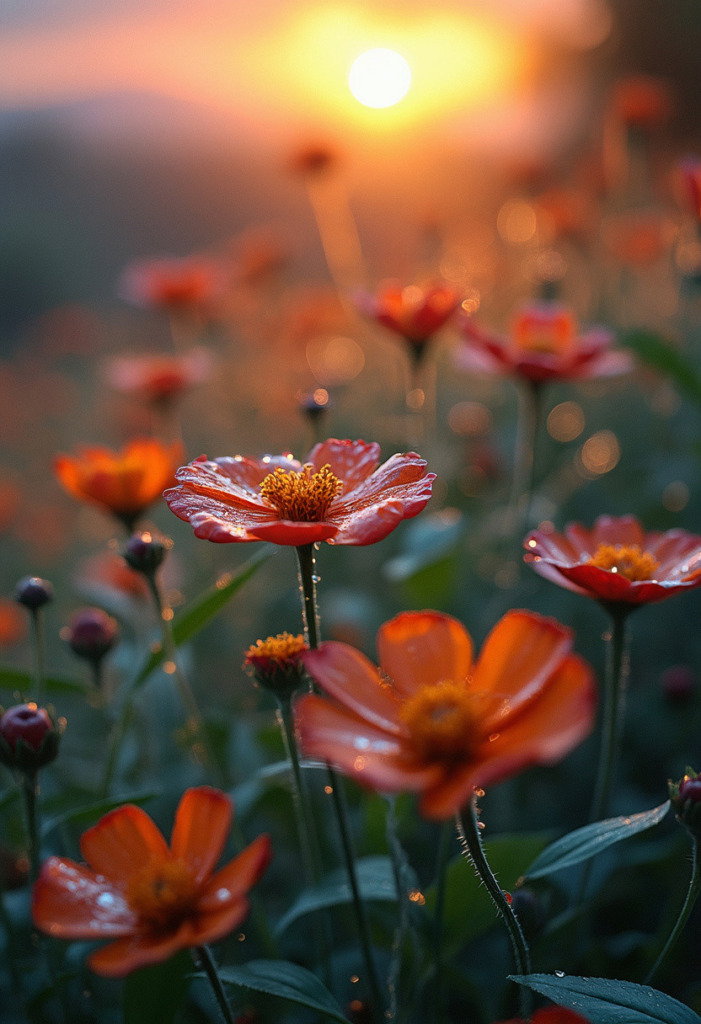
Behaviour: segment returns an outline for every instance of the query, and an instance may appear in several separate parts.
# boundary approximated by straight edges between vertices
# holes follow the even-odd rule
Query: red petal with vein
[[[140,808],[133,805],[126,805],[108,813],[95,825],[82,835],[80,845],[82,855],[94,870],[119,885],[124,885],[133,874],[135,866],[147,863],[153,859],[166,860],[169,856],[169,850],[164,838],[150,817]]]

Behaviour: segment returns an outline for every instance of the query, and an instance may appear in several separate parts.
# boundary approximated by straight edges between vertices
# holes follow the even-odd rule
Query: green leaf
[[[226,604],[255,573],[262,563],[272,555],[275,549],[271,546],[266,546],[251,558],[234,574],[226,573],[219,578],[215,585],[193,600],[173,621],[173,635],[176,646],[180,646],[190,640],[219,613]],[[132,689],[136,689],[164,661],[164,654],[160,645],[150,654],[132,684]]]
[[[28,694],[36,689],[36,681],[34,675],[28,672],[23,671],[8,667],[2,667],[0,671],[0,689],[5,690],[17,691],[23,694]],[[75,680],[52,677],[43,677],[42,682],[43,687],[48,693],[73,694],[83,695],[90,691],[91,687],[88,683]]]
[[[92,822],[113,809],[128,803],[140,805],[160,795],[160,790],[143,790],[108,798],[65,811],[44,820],[42,824],[41,835],[45,837],[57,828],[69,823]]]
[[[292,923],[300,917],[318,909],[352,902],[352,892],[345,869],[334,872],[317,886],[304,890],[276,927],[276,934],[280,934]],[[369,856],[356,860],[356,866],[359,888],[363,900],[386,901],[397,901],[397,893],[393,870],[390,859],[385,856]]]
[[[221,980],[226,983],[266,993],[309,1008],[324,1014],[326,1019],[348,1024],[347,1019],[329,991],[314,974],[302,967],[290,962],[279,960],[261,960],[253,960],[239,967],[233,966],[220,968],[219,973]]]
[[[135,971],[126,978],[124,985],[123,1018],[124,1024],[173,1024],[185,1000],[188,986],[188,974],[192,966],[192,961],[187,952],[183,951],[162,963]]]
[[[701,1024],[701,1018],[688,1007],[669,996],[647,986],[616,980],[542,974],[533,974],[522,976],[513,976],[511,980],[527,986],[559,1004],[582,1014],[593,1024]]]
[[[629,837],[652,827],[662,821],[670,809],[670,800],[661,805],[645,812],[602,820],[580,828],[555,841],[543,851],[524,873],[531,880],[580,863],[589,859],[608,847]]]
[[[467,942],[500,923],[491,899],[473,867],[463,856],[457,856],[447,866],[444,917],[445,938],[447,950],[453,952]],[[527,833],[498,837],[484,844],[485,855],[502,888],[508,891],[514,887],[528,865],[545,847],[552,833]],[[435,905],[435,885],[425,891],[427,907],[433,912]]]
[[[691,363],[672,345],[656,334],[646,331],[633,331],[622,339],[623,344],[631,348],[642,361],[670,377],[682,392],[701,405],[701,377]]]

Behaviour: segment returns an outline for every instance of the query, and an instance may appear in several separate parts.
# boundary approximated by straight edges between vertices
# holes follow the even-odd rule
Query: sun
[[[410,88],[411,80],[411,70],[405,58],[395,51],[387,48],[375,48],[364,52],[357,57],[350,68],[348,83],[352,94],[363,105],[374,108],[386,108],[394,105],[404,98]]]

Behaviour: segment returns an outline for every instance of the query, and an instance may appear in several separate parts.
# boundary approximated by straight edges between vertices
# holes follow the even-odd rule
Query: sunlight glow
[[[406,96],[411,84],[411,70],[405,58],[395,51],[387,48],[375,48],[366,51],[356,58],[350,69],[348,82],[352,94],[359,102],[368,107],[383,108],[395,105]]]

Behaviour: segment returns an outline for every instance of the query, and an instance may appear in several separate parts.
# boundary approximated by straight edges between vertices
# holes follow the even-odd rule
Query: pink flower
[[[598,518],[591,530],[577,523],[569,523],[562,534],[534,530],[524,541],[526,552],[524,559],[540,575],[568,589],[609,604],[614,603],[633,606],[660,601],[684,590],[693,589],[701,585],[701,537],[677,528],[664,532],[645,531],[637,519],[631,515],[620,517],[604,515]]]
[[[553,379],[584,379],[620,375],[633,369],[633,358],[625,351],[613,349],[614,333],[600,326],[580,334],[573,312],[568,308],[557,303],[542,303],[528,306],[516,317],[510,337],[486,331],[467,320],[463,328],[465,342],[456,353],[456,363],[461,369],[491,374],[516,375],[537,384]]]
[[[381,540],[403,520],[417,515],[429,501],[434,474],[426,472],[426,463],[417,453],[396,454],[379,466],[380,447],[377,443],[330,439],[313,447],[303,465],[290,454],[252,459],[240,455],[209,460],[203,455],[177,471],[178,486],[164,492],[168,505],[178,517],[191,523],[197,536],[218,543],[269,541],[276,544],[298,546],[325,541],[336,544],[365,545]]]

